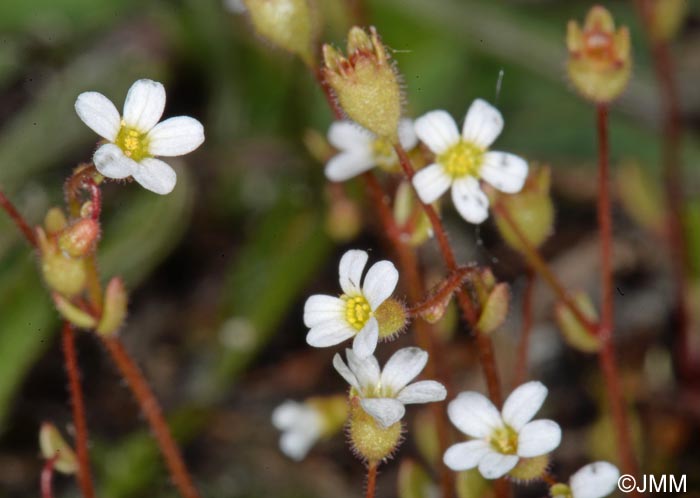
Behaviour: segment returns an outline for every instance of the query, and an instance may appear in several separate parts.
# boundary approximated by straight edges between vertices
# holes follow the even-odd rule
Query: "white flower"
[[[341,182],[359,175],[377,166],[387,169],[394,169],[398,164],[398,157],[389,141],[379,138],[371,132],[350,121],[334,121],[328,132],[328,141],[340,152],[326,163],[325,174],[328,179],[335,182]],[[417,139],[414,129],[413,122],[409,119],[401,119],[398,129],[399,141],[404,149],[409,150],[415,147],[417,143]]]
[[[547,389],[542,383],[534,381],[522,385],[514,390],[505,402],[500,413],[487,397],[475,392],[464,392],[448,404],[448,415],[453,424],[462,432],[476,439],[453,445],[444,454],[444,463],[457,472],[477,467],[482,475],[488,479],[495,479],[504,475],[516,466],[520,458],[531,458],[549,453],[559,445],[561,438],[561,430],[558,424],[551,420],[531,420],[542,405],[547,395]]]
[[[75,103],[76,112],[82,121],[95,132],[109,142],[99,147],[92,158],[95,166],[104,177],[116,179],[132,177],[145,188],[161,195],[171,192],[176,182],[176,173],[169,165],[153,156],[181,156],[194,150],[204,142],[203,127],[199,121],[185,116],[173,117],[159,123],[164,109],[166,98],[164,87],[161,83],[146,79],[135,81],[127,93],[122,116],[108,98],[98,92],[86,92],[79,95]]]
[[[616,466],[604,461],[599,461],[587,465],[583,467],[571,476],[568,488],[562,485],[556,485],[552,487],[552,498],[602,498],[608,495],[618,487],[618,481],[620,474]],[[556,489],[560,486],[564,489]]]
[[[294,460],[299,461],[303,459],[311,448],[322,435],[324,428],[324,420],[322,414],[311,404],[287,400],[275,409],[272,415],[272,422],[275,427],[282,432],[279,442],[281,451]]]
[[[404,405],[440,401],[446,398],[446,388],[441,384],[430,379],[409,384],[424,368],[428,359],[428,354],[419,348],[409,347],[401,349],[394,353],[381,371],[375,356],[360,358],[350,350],[346,350],[348,365],[344,363],[340,355],[336,354],[333,360],[334,367],[351,386],[351,396],[359,397],[362,408],[382,426],[387,428],[399,421],[405,413]]]
[[[369,255],[363,250],[351,250],[346,252],[340,260],[339,269],[340,284],[343,294],[339,297],[324,295],[313,295],[306,301],[304,311],[304,323],[310,329],[306,338],[308,344],[314,347],[326,347],[336,345],[354,336],[353,349],[358,356],[364,358],[374,353],[378,340],[379,326],[374,314],[377,309],[393,292],[397,284],[399,275],[394,265],[388,261],[380,261],[371,266],[360,287],[363,272]]]
[[[482,223],[488,216],[488,198],[480,188],[479,179],[483,179],[497,189],[506,193],[515,193],[521,190],[527,177],[528,167],[527,162],[518,156],[503,152],[489,151],[488,148],[502,131],[504,122],[500,112],[484,100],[478,99],[471,104],[466,116],[461,136],[454,120],[446,111],[440,110],[429,112],[415,121],[415,131],[417,135],[436,156],[436,162],[418,171],[413,178],[413,184],[423,202],[427,204],[432,203],[451,187],[453,202],[457,210],[464,219],[472,223]]]

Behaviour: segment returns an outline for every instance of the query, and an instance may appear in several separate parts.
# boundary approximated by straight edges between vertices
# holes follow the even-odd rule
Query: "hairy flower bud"
[[[97,323],[94,317],[74,304],[70,301],[58,293],[54,292],[52,296],[56,309],[63,318],[77,328],[88,329],[94,328]]]
[[[51,289],[68,298],[74,297],[82,292],[85,288],[87,277],[87,270],[85,262],[82,258],[74,258],[60,251],[57,246],[54,240],[48,240],[43,229],[39,227],[37,230],[37,240],[39,248],[42,274],[46,283]]]
[[[308,398],[305,403],[315,408],[321,417],[322,423],[320,438],[326,438],[335,435],[347,422],[349,411],[348,401],[346,395],[335,395],[331,396],[320,396]]]
[[[128,295],[121,279],[115,276],[109,283],[105,291],[104,302],[104,306],[101,319],[96,329],[97,332],[104,335],[113,335],[121,328],[125,320],[127,313]]]
[[[374,27],[370,28],[369,35],[359,27],[353,27],[348,34],[347,59],[330,45],[324,45],[323,50],[325,65],[323,72],[325,79],[333,89],[345,113],[353,120],[379,137],[394,143],[398,143],[398,135],[397,131],[401,114],[401,91],[396,72]]]
[[[510,293],[508,283],[498,283],[493,289],[486,300],[482,305],[482,309],[476,327],[479,332],[485,334],[490,334],[503,324],[507,316],[510,300]]]
[[[401,333],[405,328],[408,322],[408,317],[407,312],[403,304],[395,299],[389,298],[380,305],[375,312],[375,317],[379,326],[379,338],[384,339],[391,338]]]
[[[417,247],[421,245],[432,236],[432,225],[417,197],[410,183],[406,181],[402,181],[396,192],[393,211],[394,217],[402,232],[412,246]]]
[[[52,207],[47,213],[44,220],[44,226],[45,230],[48,235],[53,235],[58,233],[62,231],[66,228],[67,224],[67,220],[65,215],[61,209],[57,207]]]
[[[299,56],[309,66],[313,65],[313,42],[315,35],[315,25],[313,12],[307,0],[243,0],[249,13],[251,21],[255,29],[261,36],[275,45]]]
[[[591,353],[596,352],[601,348],[601,343],[599,337],[589,332],[584,323],[583,324],[564,302],[557,302],[555,309],[555,314],[556,320],[562,332],[564,340],[571,346],[581,351]],[[581,291],[573,294],[573,300],[583,316],[592,322],[596,322],[598,318],[595,308],[589,296],[585,293]]]
[[[650,26],[650,34],[654,40],[663,41],[667,41],[671,40],[677,35],[685,20],[689,10],[690,2],[687,0],[646,0],[650,8],[649,16]]]
[[[391,457],[401,442],[402,426],[401,421],[395,423],[387,428],[380,426],[373,417],[366,413],[360,405],[357,397],[351,400],[348,434],[353,449],[359,457],[371,465],[376,464]]]
[[[78,463],[76,455],[72,448],[68,444],[54,425],[48,422],[44,422],[41,426],[39,434],[39,445],[41,450],[42,456],[46,459],[56,458],[54,468],[58,471],[65,474],[75,474],[78,470]]]
[[[541,478],[544,473],[547,469],[549,464],[549,455],[544,454],[536,457],[520,459],[518,463],[508,474],[509,477],[517,481],[526,482]]]
[[[96,220],[82,218],[68,226],[58,237],[58,247],[70,256],[77,258],[84,257],[93,251],[100,234],[100,229],[99,224]]]
[[[626,87],[630,77],[632,62],[631,58],[629,30],[625,27],[616,30],[612,16],[606,9],[600,6],[594,6],[588,13],[582,29],[576,21],[570,21],[567,28],[567,44],[569,55],[567,68],[569,78],[583,97],[597,103],[608,103],[618,97]]]

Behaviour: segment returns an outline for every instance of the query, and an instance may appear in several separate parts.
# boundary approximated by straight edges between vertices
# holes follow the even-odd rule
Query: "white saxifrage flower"
[[[448,406],[448,415],[453,424],[465,434],[476,439],[451,446],[444,454],[444,464],[457,472],[477,467],[482,475],[488,479],[496,479],[506,474],[514,468],[521,458],[531,458],[549,453],[559,445],[561,440],[561,429],[556,422],[547,419],[531,421],[545,400],[548,390],[542,383],[534,381],[522,385],[513,391],[504,404],[500,413],[488,398],[477,392],[462,392]]]
[[[471,104],[466,116],[461,135],[454,120],[446,111],[440,110],[429,112],[415,121],[415,131],[418,137],[436,156],[434,163],[418,171],[413,178],[413,184],[422,201],[427,204],[432,203],[451,187],[453,203],[462,217],[472,223],[482,223],[488,216],[488,198],[481,188],[479,180],[484,180],[500,191],[507,193],[516,193],[522,189],[528,173],[528,163],[519,156],[505,152],[489,151],[489,147],[503,130],[504,121],[499,111],[484,100],[478,99]]]
[[[272,422],[275,427],[282,432],[279,442],[280,448],[284,454],[293,459],[299,461],[303,459],[311,448],[322,436],[324,429],[324,417],[313,405],[287,400],[275,409],[272,415]]]
[[[335,121],[328,130],[328,141],[340,152],[329,160],[325,168],[326,177],[330,180],[336,182],[341,182],[359,175],[377,166],[389,170],[396,168],[398,164],[398,157],[390,141],[379,138],[374,134],[351,121]],[[409,119],[402,119],[399,123],[398,131],[399,141],[405,150],[409,150],[417,146],[417,139],[414,129],[413,122]]]
[[[618,481],[620,474],[617,467],[605,461],[599,461],[587,465],[583,467],[571,476],[568,485],[560,484],[552,486],[550,493],[553,498],[602,498],[613,492],[618,486]]]
[[[154,156],[180,156],[193,151],[204,142],[203,126],[194,118],[183,116],[169,118],[159,123],[165,107],[166,96],[163,84],[143,78],[135,82],[128,91],[122,115],[108,98],[98,92],[86,92],[79,95],[75,103],[76,112],[82,121],[95,132],[109,142],[100,146],[92,157],[95,167],[105,177],[115,179],[131,177],[148,190],[163,195],[171,192],[176,183],[176,172],[167,164]]]
[[[314,347],[326,347],[336,345],[354,336],[353,348],[357,356],[364,358],[372,354],[376,348],[379,335],[379,325],[374,313],[385,300],[390,297],[396,287],[399,275],[394,265],[388,261],[380,261],[370,267],[361,285],[362,275],[368,259],[368,254],[361,250],[351,250],[346,252],[340,260],[339,269],[340,284],[343,294],[339,297],[324,295],[313,295],[306,301],[304,311],[304,324],[310,328],[306,338],[308,344]]]
[[[346,349],[348,364],[343,361],[340,355],[336,354],[333,360],[333,366],[351,386],[350,397],[359,397],[362,409],[374,418],[382,427],[387,428],[399,421],[405,413],[405,405],[440,401],[446,398],[446,388],[437,381],[425,380],[409,384],[424,368],[428,359],[428,354],[419,348],[409,347],[398,350],[387,362],[382,371],[374,355],[361,359],[352,350]]]

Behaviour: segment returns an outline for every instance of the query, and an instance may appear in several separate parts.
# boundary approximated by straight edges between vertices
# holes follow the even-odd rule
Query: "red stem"
[[[0,191],[0,205],[6,212],[24,236],[28,243],[35,248],[38,246],[34,232],[20,213],[2,191]]]
[[[526,276],[526,284],[523,296],[522,309],[522,324],[520,341],[518,346],[517,361],[515,371],[515,385],[518,386],[525,382],[527,378],[528,364],[528,353],[530,337],[533,323],[533,298],[536,275],[532,269],[529,269]]]
[[[62,342],[64,355],[65,367],[68,375],[70,396],[75,430],[75,438],[76,450],[79,466],[77,474],[77,480],[84,498],[94,498],[95,495],[90,467],[88,437],[88,432],[84,402],[80,382],[80,374],[75,346],[73,327],[68,322],[64,322],[62,332]]]
[[[40,480],[40,484],[41,494],[42,498],[53,498],[52,482],[53,476],[54,467],[55,463],[58,458],[59,454],[57,454],[47,460],[44,465],[41,472]]]
[[[366,498],[374,498],[376,490],[377,465],[376,463],[375,463],[370,463],[368,466],[367,479],[367,483]]]
[[[97,334],[101,339],[131,390],[148,422],[155,436],[173,480],[181,495],[185,498],[199,498],[199,494],[185,465],[178,447],[172,436],[159,404],[139,368],[118,339]]]
[[[613,338],[614,316],[612,258],[612,229],[609,181],[608,107],[600,103],[597,107],[597,119],[599,166],[598,220],[600,236],[600,248],[601,292],[602,300],[599,333],[601,344],[599,355],[599,363],[605,379],[615,432],[620,460],[624,473],[637,475],[637,467],[631,441],[625,403],[622,394],[615,356]]]

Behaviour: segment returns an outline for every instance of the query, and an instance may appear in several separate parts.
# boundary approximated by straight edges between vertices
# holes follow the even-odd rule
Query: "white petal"
[[[272,424],[279,430],[286,430],[295,425],[296,421],[303,416],[304,405],[295,401],[288,400],[276,407],[272,414]]]
[[[481,167],[480,174],[481,178],[500,191],[507,193],[518,193],[522,188],[528,175],[528,163],[522,158],[516,155],[508,153],[495,151],[493,152],[487,152],[484,156],[484,161]]]
[[[152,158],[146,158],[141,160],[132,175],[135,180],[145,188],[158,194],[163,195],[170,193],[176,184],[177,176],[174,170],[166,163],[158,159]]]
[[[159,123],[151,129],[147,136],[149,151],[150,155],[174,157],[182,155],[191,152],[200,146],[205,140],[203,125],[197,120],[193,118],[185,116],[178,116],[166,120]]]
[[[371,357],[377,347],[379,332],[378,323],[375,318],[371,317],[365,325],[355,337],[353,341],[353,350],[356,355],[361,358]]]
[[[75,109],[80,119],[90,128],[103,138],[113,142],[117,137],[121,124],[121,118],[119,112],[111,101],[103,95],[97,92],[84,92],[79,95],[75,103]]]
[[[481,99],[476,99],[471,105],[466,116],[462,132],[463,138],[483,148],[489,147],[502,131],[504,123],[501,113],[497,109],[487,102]]]
[[[142,79],[135,82],[128,91],[124,106],[123,118],[126,125],[135,128],[143,133],[150,131],[156,124],[159,120],[164,110],[166,98],[165,90],[162,84],[148,79]]]
[[[493,451],[487,442],[482,440],[471,441],[460,443],[450,446],[446,451],[443,457],[443,461],[447,467],[455,471],[462,471],[471,469],[477,466],[483,457],[488,453]]]
[[[572,492],[573,498],[601,498],[613,492],[617,487],[618,480],[620,476],[619,470],[613,465],[607,462],[601,461],[586,465],[570,477],[570,488]]]
[[[454,181],[452,187],[452,197],[455,207],[459,213],[466,221],[476,224],[482,223],[488,216],[488,208],[489,204],[488,197],[481,189],[478,182],[475,178],[467,176]]]
[[[399,123],[398,129],[398,133],[399,141],[403,148],[408,151],[412,149],[416,146],[418,142],[418,138],[415,132],[414,126],[414,122],[410,119],[404,118]]]
[[[346,354],[348,361],[348,365],[358,382],[360,387],[360,391],[363,391],[367,387],[375,388],[378,384],[380,379],[380,368],[376,358],[372,355],[364,357],[358,356],[354,350],[346,349]]]
[[[352,295],[360,293],[360,288],[362,273],[367,262],[368,258],[367,252],[360,250],[348,250],[341,258],[339,265],[339,280],[341,288],[345,294]]]
[[[372,265],[365,276],[362,288],[362,293],[367,300],[372,310],[376,310],[394,291],[398,282],[399,274],[394,264],[389,261],[383,260]]]
[[[330,320],[317,324],[311,328],[306,337],[307,344],[318,348],[336,345],[352,337],[356,334],[356,330],[349,325],[346,321],[342,319]]]
[[[518,431],[530,421],[541,407],[547,395],[548,391],[545,385],[537,381],[532,381],[524,384],[515,389],[508,397],[505,402],[502,409],[502,417],[504,421],[514,429]]]
[[[360,391],[361,387],[355,375],[345,363],[340,355],[336,353],[333,359],[333,365],[336,370],[350,385],[358,391]]]
[[[399,392],[397,399],[405,404],[427,403],[445,400],[447,393],[446,388],[438,382],[429,380],[414,383],[407,386]]]
[[[363,151],[342,152],[332,157],[325,166],[325,175],[330,181],[337,182],[342,182],[357,176],[371,169],[375,166],[375,159],[370,153]]]
[[[296,461],[302,460],[316,441],[317,437],[305,433],[293,431],[294,432],[286,432],[281,435],[279,443],[281,451],[290,458]]]
[[[487,479],[496,479],[501,477],[514,468],[519,459],[517,455],[506,455],[498,453],[494,451],[488,451],[481,460],[478,467],[482,476]]]
[[[519,431],[518,438],[518,448],[517,453],[519,456],[528,458],[546,454],[558,447],[561,441],[561,428],[557,423],[551,420],[544,419],[534,421],[527,424]]]
[[[93,161],[97,170],[105,177],[115,179],[122,179],[131,176],[139,166],[135,161],[125,156],[122,150],[117,146],[113,144],[105,144],[98,148],[93,157]]]
[[[365,411],[373,417],[382,427],[387,428],[400,420],[405,413],[405,409],[404,405],[395,399],[387,398],[365,398],[361,400],[361,405]]]
[[[311,328],[323,322],[331,320],[340,320],[344,319],[344,315],[346,304],[342,299],[336,297],[324,295],[313,295],[307,299],[304,308],[304,325]]]
[[[338,150],[350,152],[363,152],[371,156],[371,146],[372,142],[376,137],[370,132],[351,121],[345,120],[341,121],[336,121],[332,123],[327,134],[329,143]]]
[[[428,359],[428,353],[421,349],[416,347],[408,347],[400,349],[394,353],[384,366],[381,377],[381,383],[384,388],[392,390],[395,396],[402,389],[422,371],[426,364]]]
[[[432,152],[436,154],[440,154],[459,141],[460,137],[456,123],[449,113],[443,110],[436,110],[428,113],[415,120],[414,127],[416,134],[421,141],[425,143]]]
[[[459,394],[457,398],[450,402],[448,406],[448,415],[453,424],[461,431],[465,434],[477,438],[485,438],[489,436],[494,428],[502,426],[502,421],[499,412],[489,399],[477,392],[464,392]]]
[[[412,182],[414,187],[423,203],[430,204],[439,198],[449,188],[452,183],[452,177],[445,172],[444,168],[440,165],[435,163],[419,170],[414,176]]]

